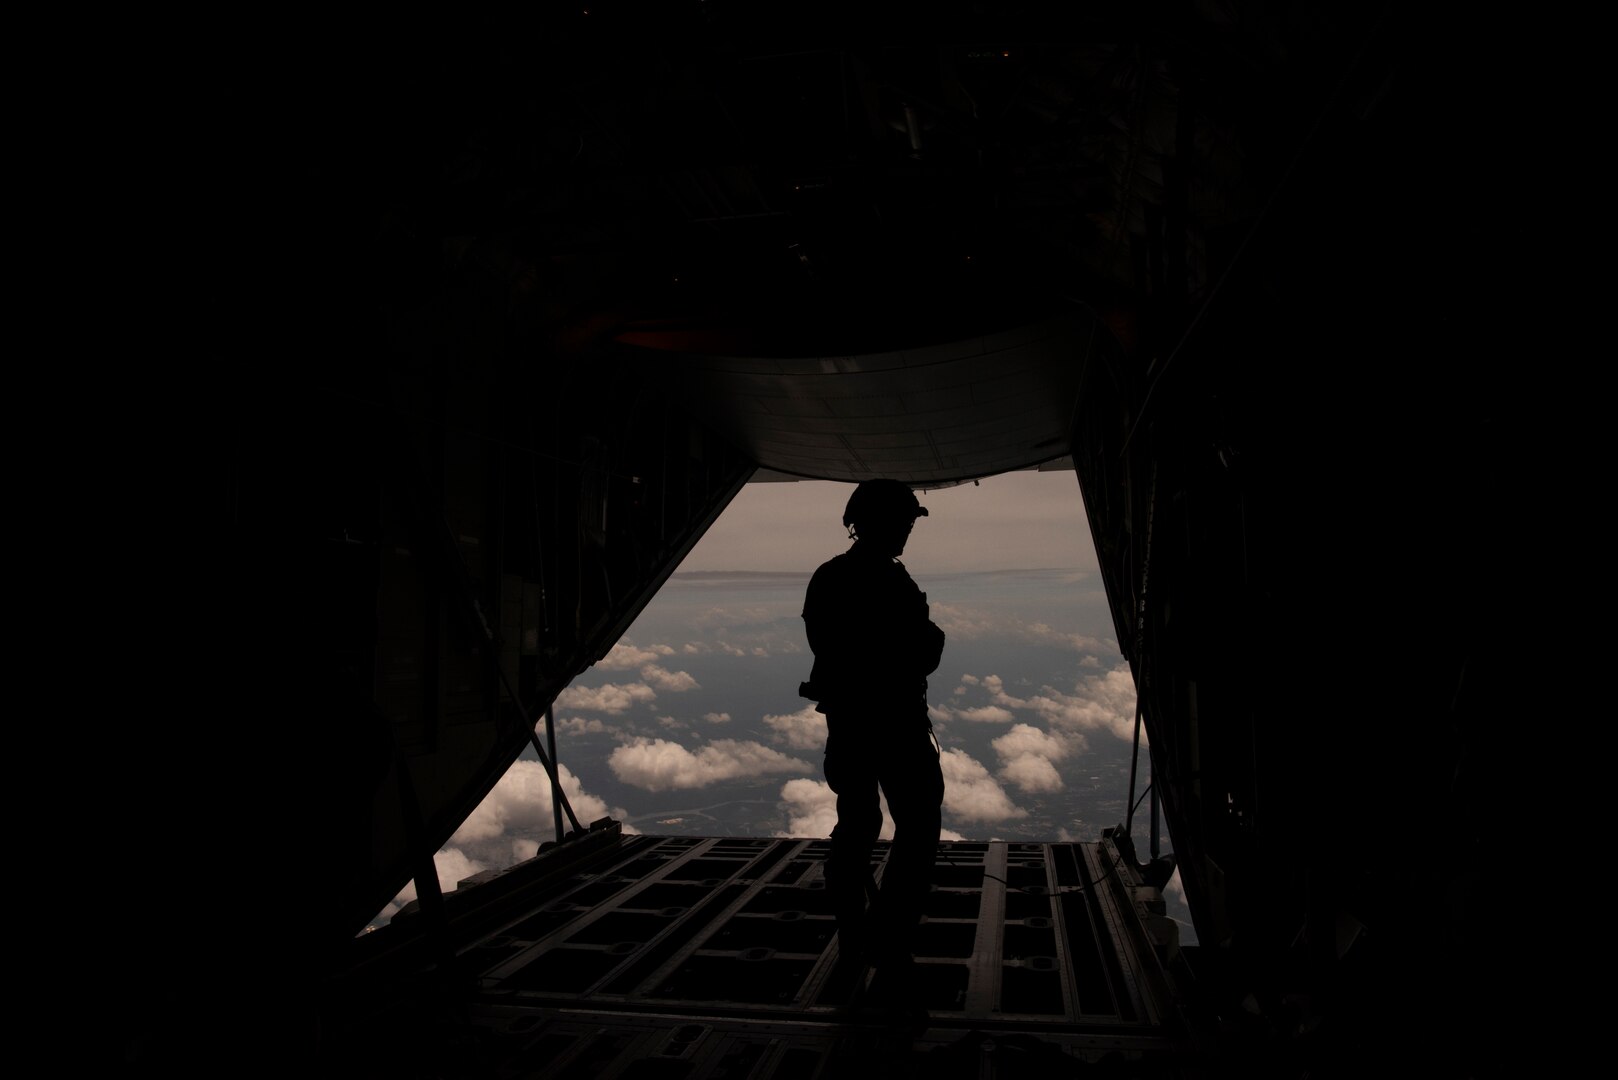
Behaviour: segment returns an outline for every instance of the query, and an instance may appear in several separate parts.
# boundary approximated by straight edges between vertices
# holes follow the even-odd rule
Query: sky
[[[930,573],[1051,568],[1098,569],[1076,478],[1070,471],[1009,473],[954,487],[918,493],[930,516],[918,522],[903,559],[909,568]],[[682,564],[680,571],[808,571],[847,546],[840,516],[853,485],[817,481],[751,483],[746,486]]]
[[[554,703],[562,787],[583,823],[611,815],[628,831],[660,834],[821,837],[835,825],[835,798],[820,773],[825,719],[796,692],[812,661],[801,621],[803,592],[815,568],[850,545],[840,517],[853,485],[805,481],[748,483],[609,654],[562,692]],[[929,703],[945,776],[944,839],[1049,841],[1092,840],[1125,817],[1134,727],[1135,685],[1117,643],[1076,478],[1071,471],[1012,473],[918,494],[930,515],[918,521],[901,560],[930,600],[932,618],[946,633],[944,659],[929,681]],[[444,888],[482,869],[499,869],[531,856],[553,833],[549,779],[529,749],[438,854]],[[413,883],[378,917],[381,921],[414,896]],[[1146,841],[1144,804],[1133,830],[1144,854]],[[1176,876],[1167,899],[1186,919]],[[1147,766],[1144,745],[1137,791],[1145,788]]]

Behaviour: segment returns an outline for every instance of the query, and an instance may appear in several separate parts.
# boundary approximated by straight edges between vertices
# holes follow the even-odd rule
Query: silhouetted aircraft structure
[[[569,822],[533,863],[440,898],[428,886],[432,856],[525,748],[558,692],[611,647],[745,482],[759,474],[944,485],[1066,458],[1077,477],[1149,740],[1150,765],[1201,945],[1180,950],[1158,916],[1156,871],[1129,843],[955,846],[932,921],[959,962],[918,1046],[1014,1076],[1014,1059],[1060,1070],[1098,1061],[1119,1075],[1360,1074],[1380,1061],[1463,1075],[1498,1059],[1529,951],[1512,877],[1527,871],[1516,831],[1520,728],[1537,714],[1516,653],[1542,626],[1549,460],[1533,362],[1555,331],[1546,165],[1505,134],[1547,130],[1551,82],[1509,64],[1510,49],[1392,5],[1100,4],[1053,27],[1015,3],[991,25],[972,4],[941,4],[854,41],[754,26],[745,5],[709,1],[634,13],[603,2],[481,36],[297,42],[268,84],[266,121],[231,120],[256,148],[250,260],[267,273],[243,337],[274,344],[220,399],[218,526],[234,540],[215,598],[263,627],[253,649],[208,660],[235,685],[206,708],[251,719],[214,730],[222,782],[175,764],[201,720],[140,739],[122,802],[132,837],[166,838],[205,815],[221,830],[209,869],[136,899],[119,969],[142,988],[122,1025],[130,1060],[157,1068],[227,1051],[431,1075],[826,1075],[855,1051],[818,973],[828,936],[807,895],[821,856],[812,842],[620,836],[614,823]],[[357,941],[353,935],[412,877],[424,887],[419,913]],[[142,873],[148,856],[131,844],[119,869]],[[932,26],[946,44],[900,44]]]

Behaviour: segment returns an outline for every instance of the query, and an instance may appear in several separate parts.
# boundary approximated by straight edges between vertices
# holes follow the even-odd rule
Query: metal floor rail
[[[454,893],[453,1019],[396,1006],[370,1035],[395,1047],[423,1044],[398,1059],[423,1065],[422,1075],[601,1077],[816,1077],[868,1070],[875,1059],[900,1075],[936,1066],[974,1076],[1049,1073],[1110,1062],[1119,1075],[1194,1075],[1174,935],[1159,898],[1107,841],[1092,843],[943,843],[916,947],[927,1014],[900,1019],[860,1006],[864,976],[838,962],[834,922],[823,877],[827,840],[617,836],[615,831],[569,865],[565,843],[504,874],[466,883]],[[409,981],[408,1000],[419,1001],[424,974]]]

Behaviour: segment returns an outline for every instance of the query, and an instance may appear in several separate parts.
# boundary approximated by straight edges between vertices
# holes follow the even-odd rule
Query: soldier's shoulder
[[[824,583],[849,577],[858,572],[857,560],[850,559],[849,553],[844,552],[822,563],[816,570],[811,579],[811,585],[817,582]]]

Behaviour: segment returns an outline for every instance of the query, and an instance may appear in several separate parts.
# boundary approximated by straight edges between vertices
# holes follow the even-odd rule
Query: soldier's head
[[[848,501],[843,517],[843,525],[861,542],[895,558],[902,553],[916,518],[929,515],[927,509],[921,506],[912,490],[901,481],[880,479],[865,481],[858,485]]]

